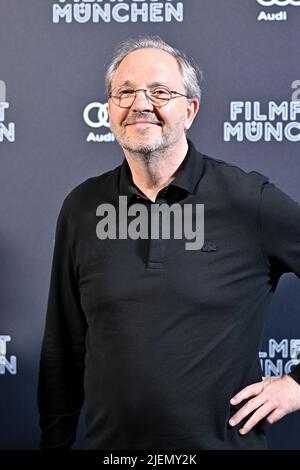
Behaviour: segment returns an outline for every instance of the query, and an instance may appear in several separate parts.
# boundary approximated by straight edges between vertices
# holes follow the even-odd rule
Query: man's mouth
[[[126,119],[125,119],[123,123],[124,127],[132,125],[156,125],[162,127],[162,122],[153,116],[141,116],[136,115],[134,116],[130,116]]]
[[[161,126],[161,123],[157,121],[156,122],[144,120],[138,120],[124,124],[127,125],[149,125],[149,124],[153,125],[157,125]]]

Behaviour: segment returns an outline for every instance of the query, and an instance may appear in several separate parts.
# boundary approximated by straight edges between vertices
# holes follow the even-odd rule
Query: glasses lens
[[[163,105],[167,103],[171,98],[171,93],[169,89],[162,87],[154,87],[156,88],[151,88],[148,93],[148,95],[151,101],[154,105]]]
[[[132,104],[134,100],[135,93],[134,89],[126,87],[124,87],[113,91],[112,96],[114,102],[117,106],[124,107],[130,107]]]
[[[154,106],[162,106],[168,103],[172,97],[172,93],[168,88],[157,86],[158,87],[151,88],[147,90],[139,89],[140,90],[135,90],[129,87],[125,87],[117,88],[112,92],[111,97],[114,103],[118,106],[123,108],[127,108],[131,107],[135,99],[136,91],[143,91]]]

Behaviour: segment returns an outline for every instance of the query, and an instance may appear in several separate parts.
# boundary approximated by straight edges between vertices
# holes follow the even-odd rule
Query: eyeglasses
[[[124,108],[130,108],[134,102],[138,91],[143,91],[148,100],[156,107],[162,107],[166,105],[172,99],[179,97],[188,97],[188,96],[173,90],[168,89],[167,87],[161,86],[150,87],[149,89],[134,89],[130,87],[124,86],[114,88],[109,94],[109,98],[111,98],[114,104],[119,107]]]

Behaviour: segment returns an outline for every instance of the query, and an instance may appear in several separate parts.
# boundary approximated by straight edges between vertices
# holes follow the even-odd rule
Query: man
[[[290,375],[262,379],[258,356],[266,310],[281,274],[291,271],[300,276],[300,207],[257,172],[247,173],[238,168],[199,154],[185,136],[199,109],[199,73],[195,65],[181,53],[156,37],[125,41],[118,49],[107,71],[110,126],[125,155],[123,163],[115,169],[85,182],[73,190],[65,200],[58,220],[46,325],[41,358],[39,385],[39,404],[42,432],[41,449],[69,449],[74,441],[79,414],[85,398],[86,408],[85,449],[266,449],[265,428],[285,415],[300,408],[299,365]],[[136,223],[132,217],[145,207],[151,220],[153,207],[191,208],[190,217],[197,221],[196,208],[204,204],[204,242],[201,249],[187,249],[184,237],[154,237],[139,226],[141,236],[130,236],[121,229],[120,203],[126,197],[128,221]],[[117,217],[107,215],[111,207],[117,208]],[[147,219],[139,218],[140,225],[147,225]],[[119,231],[110,226],[112,220]]]

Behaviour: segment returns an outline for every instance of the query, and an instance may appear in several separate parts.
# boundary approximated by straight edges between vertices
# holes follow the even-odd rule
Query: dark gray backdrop
[[[117,42],[124,38],[146,32],[159,34],[167,41],[191,54],[204,71],[203,96],[200,112],[189,134],[200,151],[235,164],[247,170],[256,170],[270,177],[273,182],[299,202],[300,198],[299,176],[300,170],[299,142],[265,140],[237,142],[234,137],[228,142],[224,141],[223,124],[230,119],[230,101],[259,101],[264,105],[273,100],[278,103],[291,100],[299,79],[300,6],[286,5],[262,6],[258,0],[183,0],[183,21],[159,22],[142,21],[82,23],[76,21],[53,23],[52,10],[54,2],[63,7],[74,2],[69,0],[64,3],[52,0],[0,0],[0,79],[6,83],[6,101],[10,106],[1,125],[15,124],[15,142],[0,138],[0,257],[1,261],[0,334],[12,336],[7,344],[6,359],[17,357],[17,374],[11,374],[7,367],[0,376],[1,403],[0,408],[0,449],[37,449],[39,436],[36,397],[38,362],[46,309],[55,224],[63,198],[74,186],[90,176],[100,174],[118,165],[123,157],[118,144],[111,142],[86,142],[89,132],[105,135],[110,130],[104,127],[90,128],[83,119],[83,111],[90,102],[106,103],[103,82],[104,65]],[[281,280],[270,311],[262,349],[268,351],[269,338],[283,339],[300,338],[300,282],[294,275],[287,275]],[[298,411],[274,425],[268,432],[270,447],[274,449],[300,449],[300,415]],[[259,13],[270,14],[285,11],[287,20],[257,20]],[[147,4],[147,9],[155,1],[141,0],[136,5]],[[95,110],[90,113],[91,119],[96,119]],[[113,8],[115,2],[103,0]],[[82,442],[80,430],[77,446]],[[130,6],[135,0],[124,0]]]

